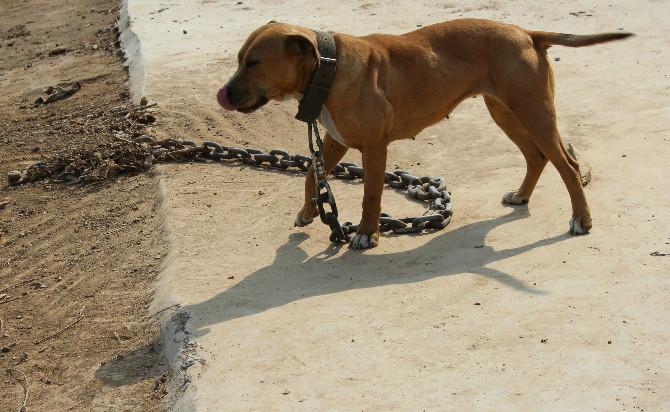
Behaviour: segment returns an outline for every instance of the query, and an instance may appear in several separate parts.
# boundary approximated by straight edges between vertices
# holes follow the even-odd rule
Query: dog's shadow
[[[512,212],[500,217],[474,223],[444,233],[416,249],[381,255],[362,254],[355,251],[347,251],[339,256],[335,256],[342,246],[333,244],[317,255],[309,256],[299,245],[310,237],[302,233],[292,233],[287,242],[280,247],[272,264],[248,275],[238,283],[207,300],[197,304],[185,306],[181,310],[198,313],[189,323],[190,328],[197,337],[209,332],[208,326],[234,319],[255,314],[305,298],[350,290],[388,285],[419,282],[440,276],[448,276],[463,273],[475,273],[494,280],[524,293],[543,294],[547,292],[531,287],[513,275],[485,266],[491,263],[518,255],[535,248],[546,246],[570,238],[567,233],[510,249],[496,250],[485,244],[486,235],[498,226],[530,216],[525,206],[513,208]],[[226,274],[221,273],[221,278],[225,279]]]

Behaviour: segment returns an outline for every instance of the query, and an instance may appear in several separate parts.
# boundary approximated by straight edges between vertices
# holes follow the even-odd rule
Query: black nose
[[[228,91],[228,100],[233,106],[237,106],[239,102],[239,95],[240,95],[237,89],[233,83],[227,83],[229,84],[225,87]]]
[[[227,96],[229,101],[232,105],[237,106],[240,102],[243,93],[241,93],[235,77],[234,77],[226,84]]]

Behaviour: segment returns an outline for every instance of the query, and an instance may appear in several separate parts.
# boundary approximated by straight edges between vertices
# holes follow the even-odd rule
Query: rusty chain
[[[7,176],[10,185],[20,185],[54,175],[54,180],[69,184],[79,182],[98,181],[118,174],[151,169],[154,163],[184,162],[195,161],[210,162],[239,161],[247,165],[290,172],[307,173],[315,163],[317,193],[314,201],[318,209],[321,220],[331,228],[331,242],[346,242],[351,234],[356,232],[359,226],[350,222],[338,223],[336,202],[326,178],[321,158],[322,145],[318,136],[318,128],[313,128],[317,138],[317,147],[311,144],[311,156],[293,154],[277,149],[266,152],[257,149],[226,146],[210,141],[199,144],[191,140],[169,138],[160,140],[148,135],[133,138],[124,134],[114,135],[116,139],[123,142],[123,149],[112,151],[115,157],[105,160],[98,150],[85,154],[82,158],[66,157],[41,160],[22,171],[10,171]],[[422,216],[397,218],[382,212],[380,219],[380,232],[392,231],[397,234],[419,233],[429,230],[441,230],[449,224],[452,216],[451,196],[442,177],[417,177],[404,170],[385,171],[385,183],[390,187],[407,192],[408,196],[423,202],[429,207]],[[364,179],[364,169],[356,163],[342,162],[336,165],[331,173],[334,178],[342,180]],[[325,210],[326,205],[330,206],[330,211]]]
[[[290,153],[284,150],[277,149],[267,152],[257,149],[226,146],[208,140],[199,145],[192,140],[176,139],[157,140],[151,136],[145,135],[134,139],[134,143],[147,145],[156,161],[163,162],[193,160],[240,161],[247,165],[264,168],[307,173],[312,165],[312,157]],[[428,209],[423,215],[403,218],[397,218],[382,212],[380,219],[380,232],[391,231],[396,234],[419,233],[430,230],[442,230],[450,223],[452,215],[451,195],[443,178],[427,176],[417,177],[404,170],[385,171],[385,182],[389,187],[405,191],[409,197],[422,201],[428,205]],[[331,173],[334,178],[342,180],[364,179],[363,167],[355,163],[343,162],[337,164]],[[342,233],[347,237],[356,232],[358,225],[345,221],[341,226]],[[324,214],[321,214],[323,220],[335,232],[332,221],[324,220]],[[325,197],[332,196],[329,189],[324,192]],[[341,240],[331,235],[331,241]],[[333,211],[337,217],[336,205]],[[322,199],[333,206],[327,199]]]

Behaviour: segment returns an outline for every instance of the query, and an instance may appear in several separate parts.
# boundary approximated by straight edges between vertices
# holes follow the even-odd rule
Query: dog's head
[[[270,100],[283,100],[301,93],[309,80],[318,56],[317,39],[314,31],[304,28],[272,21],[252,32],[238,53],[238,69],[229,81],[218,91],[217,100],[222,107],[228,110],[235,110],[245,113],[250,113],[263,106]]]

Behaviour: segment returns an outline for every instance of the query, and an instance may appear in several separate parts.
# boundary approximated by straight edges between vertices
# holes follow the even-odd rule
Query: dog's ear
[[[297,55],[303,58],[311,55],[318,58],[318,55],[316,43],[316,36],[312,39],[305,35],[301,34],[295,34],[293,35],[287,35],[285,42],[285,46],[288,53]]]
[[[278,23],[278,21],[277,21],[273,19],[274,20],[270,20],[267,24],[266,22],[266,25]]]

